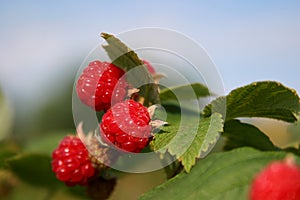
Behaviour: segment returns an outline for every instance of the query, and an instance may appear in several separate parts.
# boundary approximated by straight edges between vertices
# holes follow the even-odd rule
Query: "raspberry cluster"
[[[129,85],[124,78],[120,78],[126,73],[121,69],[111,63],[105,62],[95,61],[92,62],[84,69],[77,82],[76,90],[79,98],[82,102],[98,111],[102,110],[107,111],[102,118],[101,129],[102,138],[106,141],[111,143],[123,150],[131,152],[140,152],[149,142],[151,128],[149,127],[150,117],[147,108],[140,104],[132,100],[124,100],[128,93]],[[154,75],[155,71],[150,62],[143,60],[144,63],[150,73]]]
[[[79,184],[80,185],[86,185],[88,180],[95,175],[96,171],[92,164],[92,163],[89,159],[89,154],[87,150],[84,145],[78,137],[69,135],[64,138],[60,143],[58,147],[53,151],[52,156],[52,169],[58,179],[64,182],[68,185],[71,186]]]
[[[77,82],[76,91],[79,98],[83,103],[97,111],[105,111],[100,124],[100,132],[101,137],[107,144],[111,144],[122,150],[137,153],[147,146],[151,137],[151,129],[150,122],[151,118],[147,108],[141,104],[133,100],[126,100],[127,95],[133,93],[128,90],[137,91],[139,89],[130,88],[124,76],[125,72],[113,64],[107,62],[93,61],[84,69]],[[105,169],[111,164],[115,162],[118,157],[110,147],[105,145],[100,145],[98,139],[88,137],[88,150],[78,137],[74,136],[66,136],[60,143],[58,147],[53,151],[52,158],[52,169],[58,179],[70,186],[77,185],[88,185],[92,177],[95,177],[97,171]],[[150,73],[155,73],[155,71],[149,62],[144,61]],[[78,134],[84,135],[82,130],[78,129]]]

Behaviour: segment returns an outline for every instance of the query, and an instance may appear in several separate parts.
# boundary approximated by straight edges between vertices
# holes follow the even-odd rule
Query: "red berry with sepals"
[[[289,157],[283,161],[275,161],[266,166],[260,173],[256,175],[251,185],[250,190],[249,196],[251,200],[300,200],[300,169],[294,162],[292,157]]]
[[[92,164],[92,163],[89,159],[89,154],[86,148],[82,142],[78,137],[69,135],[64,138],[60,143],[58,147],[53,151],[52,156],[52,169],[56,176],[59,180],[64,182],[68,185],[71,186],[79,184],[80,185],[86,185],[89,179],[95,175],[96,171]]]
[[[101,126],[100,124],[101,135],[104,141],[114,144],[117,147],[123,150],[136,153],[140,152],[143,148],[147,146],[150,140],[151,136],[151,127],[149,123],[151,119],[148,111],[146,107],[139,103],[135,101],[131,100],[126,100],[128,101],[117,103],[103,115]]]
[[[76,89],[79,99],[85,104],[96,110],[96,111],[107,110],[111,107],[111,103],[116,103],[122,101],[127,95],[127,91],[128,85],[125,79],[121,78],[125,73],[124,71],[113,64],[107,62],[93,61],[84,69],[77,82]]]

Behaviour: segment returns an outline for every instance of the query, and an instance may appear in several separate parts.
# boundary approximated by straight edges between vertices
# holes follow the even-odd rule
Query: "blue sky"
[[[45,91],[55,90],[51,86],[57,87],[59,80],[63,80],[68,71],[71,64],[75,64],[74,68],[78,68],[80,63],[92,48],[102,41],[99,37],[99,32],[108,32],[116,34],[136,28],[149,27],[160,27],[178,31],[192,38],[204,47],[216,65],[223,79],[226,92],[256,80],[277,80],[290,87],[295,88],[300,94],[300,1],[239,1],[235,0],[191,1],[79,1],[8,1],[1,0],[0,5],[0,23],[1,27],[0,36],[0,84],[12,99],[19,97],[29,102],[35,99],[43,98]]]

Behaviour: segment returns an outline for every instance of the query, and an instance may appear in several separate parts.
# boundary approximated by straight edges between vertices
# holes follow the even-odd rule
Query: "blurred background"
[[[300,1],[295,0],[239,1],[235,0],[207,1],[190,0],[186,1],[139,1],[135,0],[129,1],[116,0],[112,1],[35,1],[31,0],[23,1],[10,1],[0,0],[0,87],[3,92],[0,101],[0,140],[8,136],[24,145],[49,133],[61,137],[61,133],[75,132],[71,108],[71,101],[72,89],[75,75],[82,61],[93,48],[104,41],[100,38],[100,31],[115,34],[137,28],[148,27],[159,27],[178,31],[192,38],[206,49],[222,76],[226,93],[235,88],[259,80],[276,80],[300,93],[300,85],[299,81],[300,69]],[[259,127],[269,133],[286,134],[300,132],[298,127],[289,127],[284,123],[265,121],[256,122]],[[292,137],[287,138],[274,137],[275,142],[280,145],[290,142]]]

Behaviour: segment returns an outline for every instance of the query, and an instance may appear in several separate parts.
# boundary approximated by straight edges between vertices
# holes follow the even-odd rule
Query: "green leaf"
[[[182,164],[187,172],[191,172],[190,171],[192,167],[196,162],[196,158],[200,158],[200,152],[204,153],[208,151],[212,145],[214,145],[217,141],[219,137],[219,133],[223,131],[223,122],[222,117],[219,113],[214,113],[211,117],[200,120],[199,129],[197,134],[193,142],[189,148],[187,150],[180,158],[182,162]]]
[[[86,192],[86,188],[79,185],[75,185],[77,186],[67,187],[65,187],[63,188],[65,193],[66,193],[73,196],[72,197],[72,198],[69,199],[73,199],[72,200],[76,198],[77,199],[88,199]]]
[[[69,133],[66,131],[54,132],[50,131],[52,132],[46,133],[41,137],[42,136],[38,136],[26,142],[23,147],[23,150],[27,152],[38,152],[44,154],[51,155],[53,151],[58,145],[61,140],[68,134],[65,133]]]
[[[151,144],[154,150],[158,151],[161,153],[165,153],[166,149],[171,155],[177,156],[175,157],[180,160],[186,171],[189,172],[196,161],[196,158],[199,158],[203,153],[207,152],[212,145],[216,142],[223,127],[223,122],[222,117],[219,113],[214,113],[211,117],[205,118],[200,118],[199,123],[195,123],[198,116],[191,117],[183,123],[164,127],[163,129],[163,133],[157,134]]]
[[[144,64],[138,57],[137,54],[128,47],[117,38],[114,36],[110,34],[106,33],[101,33],[101,37],[105,39],[108,44],[109,45],[103,45],[104,50],[105,49],[113,63],[126,71],[128,71],[133,68]]]
[[[224,148],[225,150],[229,150],[245,146],[252,147],[261,150],[279,150],[273,144],[267,136],[256,127],[252,125],[240,122],[239,120],[231,120],[226,122],[224,128],[224,133],[221,135],[226,137],[226,142]]]
[[[168,122],[168,125],[164,126],[160,132],[160,133],[155,134],[153,139],[150,144],[150,145],[152,149],[160,152],[161,153],[165,153],[167,150],[167,145],[169,144],[176,134],[179,128],[179,123],[181,119],[180,110],[181,109],[173,105],[170,109],[170,106],[166,107],[165,107],[168,114],[167,113],[167,117],[166,121]]]
[[[117,38],[111,34],[103,33],[101,35],[106,41],[109,45],[103,45],[103,47],[106,51],[112,62],[112,63],[128,72],[126,76],[127,81],[134,87],[140,89],[139,95],[145,98],[145,105],[149,105],[149,101],[150,103],[155,104],[160,102],[159,97],[157,84],[155,84],[151,74],[148,71],[144,64],[139,58],[135,52],[128,47]]]
[[[188,85],[184,85],[172,88],[165,88],[160,91],[160,100],[162,101],[173,100],[177,100],[177,97],[175,96],[179,96],[180,98],[181,99],[188,100],[203,97],[209,96],[211,95],[207,87],[204,85],[200,83],[195,83]],[[188,92],[186,91],[191,91],[192,88],[193,92]]]
[[[204,109],[203,114],[204,116],[208,117],[214,112],[221,113],[224,117],[226,109],[226,121],[236,118],[243,117],[261,117],[277,119],[289,122],[293,122],[296,121],[296,114],[300,112],[300,101],[298,96],[295,90],[290,89],[277,82],[267,81],[261,82],[255,82],[251,84],[233,90],[230,94],[225,97],[220,97],[215,100]]]
[[[35,186],[44,187],[54,187],[59,183],[51,169],[51,160],[49,156],[47,156],[39,154],[20,154],[6,161],[8,165],[10,170],[19,178],[25,182]]]
[[[293,147],[288,147],[283,149],[284,151],[292,153],[298,156],[300,156],[300,145],[298,145],[297,148]]]
[[[14,156],[19,152],[20,148],[14,142],[10,141],[0,142],[0,169],[7,167],[6,163],[5,161],[10,158]]]
[[[189,174],[182,173],[173,178],[140,197],[139,200],[155,200],[162,199],[183,200],[181,199],[190,200],[198,199],[205,200],[233,200],[237,199],[242,200],[248,200],[248,195],[249,185],[255,174],[259,172],[266,164],[273,160],[282,160],[287,154],[283,152],[263,152],[246,147],[243,148],[237,149],[227,152],[212,154],[199,162]],[[297,163],[299,163],[299,157],[295,157]]]

